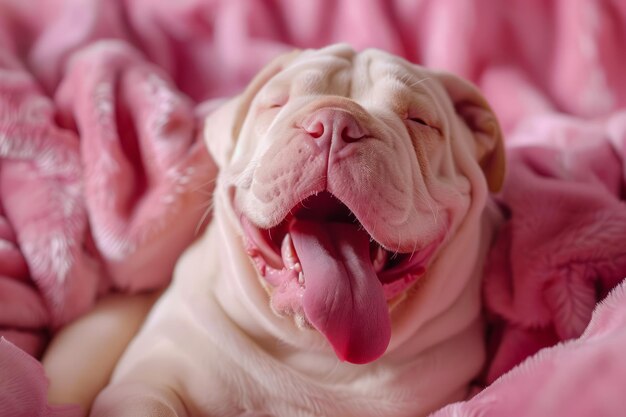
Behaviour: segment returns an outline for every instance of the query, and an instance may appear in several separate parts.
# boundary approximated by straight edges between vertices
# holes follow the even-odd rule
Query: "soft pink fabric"
[[[343,40],[356,48],[379,47],[431,67],[447,69],[478,83],[498,114],[509,140],[509,174],[499,201],[508,216],[490,258],[484,289],[493,357],[485,376],[488,383],[538,350],[567,338],[576,340],[542,352],[493,384],[472,400],[446,409],[442,415],[584,415],[585,410],[606,411],[606,415],[623,414],[622,395],[611,395],[613,387],[626,386],[625,362],[617,352],[624,350],[624,289],[614,292],[611,303],[596,305],[626,274],[626,217],[623,197],[626,186],[626,115],[619,111],[626,106],[626,53],[626,3],[620,0],[392,0],[323,0],[319,1],[187,0],[173,2],[146,0],[0,0],[0,334],[31,354],[38,355],[45,346],[47,333],[88,310],[98,295],[111,290],[132,291],[165,286],[177,256],[194,237],[209,202],[215,168],[199,140],[201,116],[213,105],[199,105],[206,99],[234,94],[274,55],[299,47],[318,47]],[[17,375],[3,358],[26,364],[30,359],[0,348],[0,384]],[[583,332],[595,307],[597,323],[609,323],[601,333]],[[32,383],[45,390],[43,375],[30,373],[28,380],[11,379],[12,383]],[[577,387],[593,387],[580,396]]]
[[[116,289],[135,291],[162,287],[167,283],[177,257],[197,233],[201,217],[208,208],[210,185],[216,171],[201,138],[201,121],[196,119],[192,102],[175,89],[164,72],[148,62],[129,45],[117,41],[97,41],[74,54],[55,96],[60,122],[67,127],[76,128],[80,134],[84,193],[94,244],[105,264],[108,277],[112,280]]]
[[[83,415],[82,411],[79,406],[66,405],[60,406],[52,406],[47,404],[46,389],[48,384],[42,365],[35,359],[2,337],[0,337],[0,368],[2,372],[0,376],[0,415],[4,416],[69,417],[79,416]]]
[[[33,355],[39,355],[46,342],[46,334],[87,311],[98,295],[110,291],[136,291],[161,288],[168,283],[176,259],[206,223],[215,168],[201,138],[201,122],[205,114],[175,88],[165,72],[147,61],[143,55],[128,43],[111,40],[89,43],[92,27],[81,31],[80,25],[94,24],[107,33],[111,25],[98,19],[121,19],[121,10],[112,2],[97,6],[114,8],[100,17],[100,10],[80,9],[88,3],[64,5],[59,13],[50,13],[62,21],[42,26],[40,35],[28,51],[34,57],[47,54],[40,71],[36,69],[39,58],[31,58],[32,72],[20,58],[25,38],[19,36],[41,23],[38,19],[22,20],[18,18],[23,10],[6,1],[0,4],[0,39],[0,237],[2,244],[0,251],[0,333]],[[67,30],[66,12],[79,22],[76,31]],[[39,81],[55,92],[50,98],[41,88]],[[88,43],[79,51],[68,51],[63,48],[79,48],[75,44]],[[54,68],[62,68],[56,79]]]
[[[604,122],[587,122],[564,116],[546,116],[530,119],[509,137],[508,178],[499,199],[506,209],[508,220],[501,231],[491,253],[484,284],[487,311],[494,317],[495,336],[492,341],[496,351],[487,376],[488,384],[527,356],[558,341],[579,337],[587,326],[597,302],[626,276],[626,203],[620,198],[625,183],[622,176],[626,152],[620,152],[610,143],[608,127],[617,124],[625,125],[626,112],[620,112]],[[626,138],[626,129],[620,134]]]
[[[622,417],[626,408],[626,400],[623,394],[623,388],[626,384],[626,362],[623,357],[626,340],[626,284],[622,283],[595,309],[591,322],[583,334],[577,339],[544,349],[534,356],[500,378],[470,400],[450,405],[434,413],[431,417],[490,417],[513,416],[551,417],[559,416],[578,417],[600,416],[607,417]]]
[[[87,310],[95,298],[98,282],[99,272],[92,258],[83,248],[88,220],[81,193],[82,169],[79,152],[79,139],[73,132],[61,129],[54,123],[55,108],[51,100],[41,93],[34,78],[6,47],[0,51],[0,144],[0,191],[4,229],[3,237],[7,251],[2,255],[9,269],[0,275],[0,286],[6,290],[1,297],[12,301],[2,306],[11,313],[2,316],[2,333],[6,328],[22,331],[39,331],[48,325],[57,326]],[[29,342],[32,354],[37,352]]]

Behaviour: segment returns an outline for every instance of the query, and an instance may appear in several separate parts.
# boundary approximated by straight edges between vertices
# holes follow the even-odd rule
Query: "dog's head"
[[[357,53],[342,44],[319,50],[299,51],[277,58],[255,78],[245,92],[214,112],[207,121],[205,135],[210,150],[221,169],[220,187],[227,191],[233,209],[241,223],[247,251],[259,271],[260,281],[269,292],[272,309],[279,315],[292,317],[301,328],[315,328],[325,336],[340,359],[355,363],[370,362],[386,351],[391,332],[390,309],[407,298],[408,289],[424,276],[464,221],[477,221],[489,190],[497,190],[502,183],[504,167],[503,145],[498,124],[486,102],[473,86],[451,75],[428,70],[376,49]]]

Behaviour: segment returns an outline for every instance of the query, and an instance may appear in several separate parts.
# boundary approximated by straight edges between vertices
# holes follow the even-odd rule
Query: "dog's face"
[[[430,71],[380,51],[368,50],[357,54],[348,47],[339,45],[316,51],[295,52],[279,58],[262,71],[243,94],[222,107],[209,118],[205,133],[209,147],[221,170],[219,186],[225,190],[242,227],[247,250],[269,295],[269,301],[276,314],[293,317],[303,331],[313,328],[325,335],[340,359],[355,363],[368,363],[384,353],[391,335],[391,308],[407,298],[408,290],[428,273],[428,269],[471,212],[475,221],[485,202],[488,187],[499,189],[503,173],[503,152],[499,128],[493,114],[475,88],[451,75]]]

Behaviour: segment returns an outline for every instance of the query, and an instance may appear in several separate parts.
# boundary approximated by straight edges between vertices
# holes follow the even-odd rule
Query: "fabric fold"
[[[558,341],[572,339],[581,335],[589,323],[593,310],[609,291],[626,277],[626,204],[621,198],[625,183],[622,175],[626,154],[618,154],[608,139],[608,128],[626,117],[624,112],[616,114],[606,122],[587,122],[569,117],[541,117],[530,121],[510,137],[508,156],[508,176],[499,201],[508,214],[508,219],[498,236],[490,255],[484,282],[486,307],[496,327],[504,326],[504,331],[498,332],[499,344],[485,382],[490,383],[520,361],[520,352],[525,351],[527,356]]]
[[[0,377],[0,415],[20,417],[24,416],[51,417],[82,417],[84,413],[79,406],[65,405],[52,406],[47,403],[47,392],[48,382],[41,364],[35,359],[2,337],[0,337],[0,369],[2,373]]]
[[[69,126],[75,126],[81,137],[81,155],[84,168],[84,194],[94,243],[116,288],[131,291],[161,288],[168,282],[177,257],[202,229],[201,219],[210,206],[210,194],[216,169],[204,146],[201,136],[200,121],[195,118],[192,102],[177,91],[163,71],[146,62],[139,52],[119,41],[100,41],[75,54],[56,95],[60,119]]]

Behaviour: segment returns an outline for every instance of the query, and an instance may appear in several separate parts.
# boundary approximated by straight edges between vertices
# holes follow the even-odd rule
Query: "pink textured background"
[[[99,295],[112,291],[134,292],[166,286],[177,256],[205,225],[215,167],[200,140],[201,122],[210,99],[236,94],[271,57],[294,48],[320,47],[333,42],[348,42],[356,48],[378,47],[431,67],[449,70],[478,84],[494,107],[507,136],[509,167],[505,188],[498,199],[507,220],[491,254],[485,282],[485,305],[490,324],[490,363],[481,382],[489,383],[506,374],[470,401],[445,408],[438,415],[624,416],[626,399],[616,388],[626,386],[626,321],[626,295],[621,288],[609,296],[612,301],[598,304],[626,275],[626,167],[626,2],[618,0],[339,0],[193,0],[171,1],[131,0],[0,0],[0,335],[7,340],[0,341],[0,415],[68,415],[69,411],[45,406],[45,379],[36,361],[22,351],[38,358],[54,330],[88,310]],[[539,354],[507,374],[510,369],[539,350]]]

